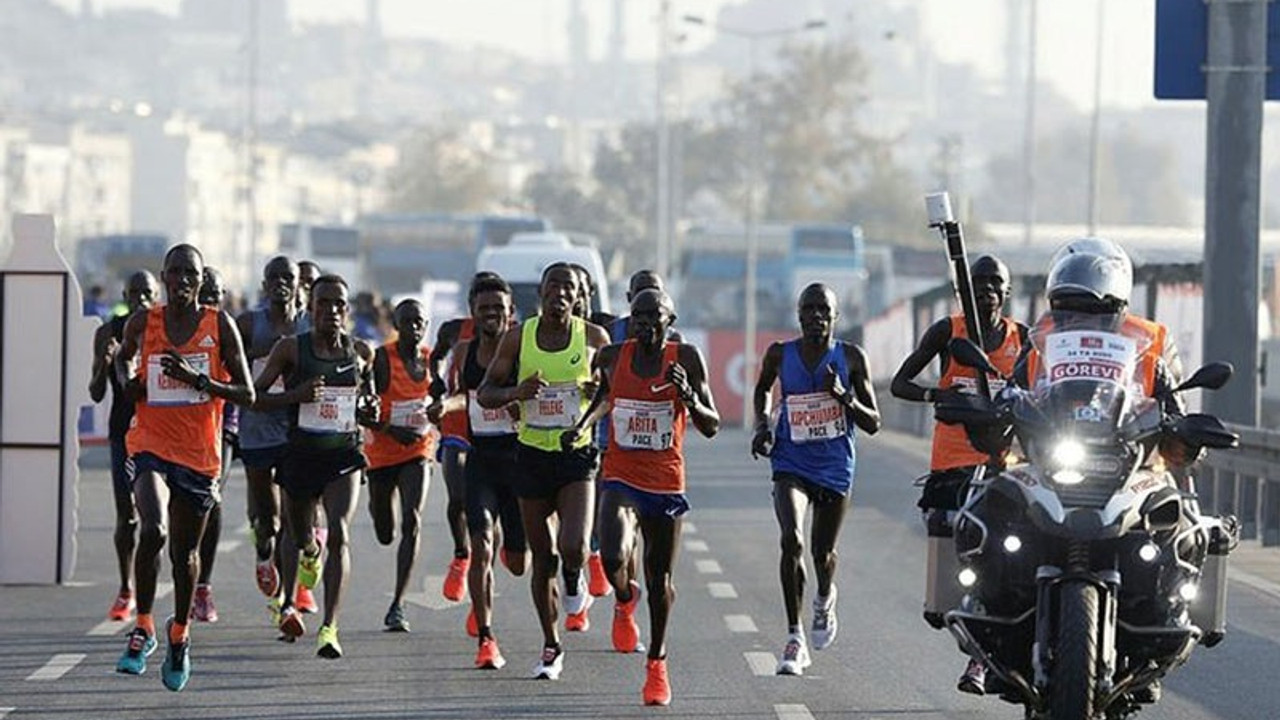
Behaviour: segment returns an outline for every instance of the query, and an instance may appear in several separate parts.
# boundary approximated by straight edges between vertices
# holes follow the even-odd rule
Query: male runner
[[[532,553],[531,590],[544,635],[544,646],[533,677],[557,680],[564,664],[556,624],[558,609],[555,574],[560,562],[566,586],[565,612],[585,630],[585,615],[590,599],[583,572],[594,507],[593,479],[598,454],[587,435],[580,435],[570,450],[561,449],[560,435],[576,425],[588,403],[586,394],[595,392],[590,367],[594,353],[609,342],[603,329],[571,315],[581,279],[566,263],[553,263],[544,270],[540,287],[541,315],[523,322],[519,331],[506,332],[476,396],[480,406],[497,410],[517,400],[522,403],[518,434],[516,487],[526,536]],[[519,385],[505,386],[514,372]]]
[[[255,577],[259,590],[270,599],[275,624],[279,625],[279,610],[282,606],[280,576],[283,567],[297,564],[296,549],[291,541],[278,543],[284,521],[277,481],[288,446],[290,421],[288,408],[269,410],[245,408],[241,415],[239,445],[247,483],[247,507],[256,557]],[[310,330],[310,318],[306,311],[298,306],[298,297],[303,294],[300,283],[300,265],[285,256],[275,256],[264,265],[261,291],[265,301],[264,306],[242,313],[236,322],[247,346],[247,353],[255,378],[263,373],[268,355],[278,340]],[[299,586],[294,606],[301,612],[314,612],[317,606],[308,588]],[[269,387],[262,390],[260,396],[283,393],[284,383],[281,377]]]
[[[774,508],[781,534],[780,578],[790,634],[776,672],[781,675],[800,675],[811,662],[800,615],[805,583],[803,523],[808,506],[814,507],[810,540],[818,588],[814,599],[812,631],[815,649],[824,649],[834,642],[838,629],[836,613],[837,589],[834,581],[839,533],[848,507],[855,474],[855,426],[872,435],[878,431],[881,423],[864,352],[859,346],[832,338],[839,315],[836,294],[825,285],[816,282],[803,289],[797,306],[802,337],[768,347],[754,391],[755,431],[752,443],[752,457],[770,456],[773,475]],[[776,430],[770,428],[768,408],[772,386],[780,379],[782,395]]]
[[[201,559],[197,550],[210,511],[219,501],[216,476],[221,472],[221,425],[223,401],[251,404],[255,397],[238,331],[227,313],[200,306],[198,296],[204,261],[197,248],[183,243],[168,250],[163,263],[163,279],[168,303],[133,315],[124,327],[121,347],[116,356],[115,368],[127,396],[137,401],[133,423],[126,438],[133,469],[135,502],[142,526],[135,561],[138,617],[116,669],[121,672],[138,675],[145,671],[147,657],[157,646],[152,614],[160,552],[168,536],[173,567],[175,610],[167,625],[169,645],[161,673],[163,684],[174,692],[185,688],[190,676],[188,620]]]
[[[310,294],[316,280],[324,273],[318,264],[310,260],[301,260],[297,263],[298,287],[296,302],[297,308],[301,311],[306,311],[310,306]]]
[[[651,628],[643,702],[647,705],[669,705],[672,696],[667,671],[665,636],[670,610],[675,598],[673,569],[682,527],[682,516],[690,509],[685,494],[683,446],[686,423],[690,420],[705,437],[713,437],[719,430],[719,418],[707,381],[705,362],[695,346],[667,340],[667,332],[676,315],[670,298],[661,290],[647,289],[635,294],[631,304],[632,339],[603,348],[594,361],[603,378],[588,415],[561,441],[570,448],[579,433],[597,418],[608,414],[612,426],[604,459],[599,532],[606,571],[617,594],[611,640],[616,651],[634,653],[640,641],[635,615],[641,593],[634,569],[638,539],[644,539],[643,559]]]
[[[222,504],[220,500],[209,512],[205,530],[199,543],[200,567],[192,603],[192,619],[203,622],[217,622],[218,616],[211,581],[222,529]],[[223,403],[221,430],[222,450],[221,454],[222,464],[217,479],[219,498],[225,489],[231,463],[234,456],[239,412],[239,407],[232,403]],[[216,268],[206,265],[203,270],[202,283],[199,292],[200,305],[216,310],[222,309],[227,293],[223,276]]]
[[[523,575],[526,562],[527,546],[518,503],[513,485],[516,472],[516,404],[489,410],[477,404],[476,393],[508,327],[512,309],[512,291],[500,277],[480,279],[473,283],[469,299],[477,332],[476,338],[455,345],[455,356],[461,359],[458,392],[427,411],[434,416],[461,408],[468,413],[472,444],[466,467],[466,515],[473,555],[468,578],[478,645],[474,666],[484,669],[500,669],[506,663],[492,630],[493,566],[496,524],[502,523],[502,562],[516,576]]]
[[[428,324],[422,303],[409,298],[398,304],[393,313],[397,339],[378,348],[374,355],[373,372],[375,389],[379,397],[379,416],[368,434],[365,455],[368,460],[369,508],[378,541],[385,546],[390,545],[395,537],[396,515],[395,502],[399,498],[401,535],[396,561],[396,576],[393,599],[384,619],[385,631],[408,632],[411,628],[404,614],[403,601],[412,568],[418,554],[422,509],[429,479],[428,459],[434,455],[434,436],[430,433],[427,412],[430,396],[429,348],[423,345]]]
[[[127,451],[125,445],[125,437],[134,413],[134,401],[123,396],[117,375],[112,370],[116,353],[119,349],[124,326],[131,315],[151,307],[159,293],[159,283],[148,270],[134,272],[127,280],[123,295],[129,313],[111,318],[98,328],[94,337],[94,357],[93,372],[89,387],[91,397],[96,404],[102,401],[109,383],[112,393],[108,431],[114,504],[116,512],[114,539],[120,582],[117,596],[108,614],[109,620],[126,621],[135,608],[132,574],[138,520],[135,509],[130,475],[126,472]]]
[[[313,589],[320,578],[322,550],[329,551],[323,565],[324,591],[324,618],[317,637],[317,654],[327,660],[342,657],[337,624],[342,596],[350,569],[349,530],[358,499],[361,470],[366,466],[357,418],[377,403],[368,391],[373,351],[363,342],[352,338],[347,331],[350,307],[347,283],[338,275],[321,275],[312,287],[310,311],[314,329],[295,337],[285,337],[275,344],[255,385],[264,392],[257,405],[263,409],[290,408],[289,445],[276,480],[284,491],[284,506],[294,543],[300,552],[298,565],[286,564],[283,569],[284,598],[279,629],[288,637],[300,637],[306,629],[293,602],[295,582]],[[316,506],[322,502],[329,527],[326,546],[321,548],[312,527]],[[286,377],[284,394],[264,394],[280,376]]]

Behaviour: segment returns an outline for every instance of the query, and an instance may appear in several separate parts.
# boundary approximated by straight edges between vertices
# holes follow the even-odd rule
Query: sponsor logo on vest
[[[209,335],[205,335],[199,343],[198,342],[199,347],[206,347],[204,348],[212,347],[216,344],[213,338]]]

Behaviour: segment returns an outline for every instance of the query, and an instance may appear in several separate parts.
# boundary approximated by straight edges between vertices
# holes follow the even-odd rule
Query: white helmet
[[[1059,248],[1052,257],[1048,265],[1050,271],[1065,256],[1075,254],[1086,254],[1120,259],[1131,264],[1127,253],[1117,243],[1104,238],[1092,236],[1084,236],[1072,240]]]
[[[1129,303],[1133,285],[1133,265],[1126,252],[1115,243],[1101,238],[1080,238],[1059,250],[1049,271],[1046,283],[1046,294],[1052,305],[1062,304],[1071,299],[1081,301],[1096,312],[1117,312]]]

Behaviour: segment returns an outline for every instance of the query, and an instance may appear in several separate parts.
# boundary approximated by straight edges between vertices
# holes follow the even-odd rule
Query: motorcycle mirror
[[[1207,414],[1193,413],[1180,418],[1175,427],[1175,434],[1193,446],[1223,449],[1238,447],[1239,441],[1239,436],[1225,427],[1219,418]]]
[[[1234,368],[1232,364],[1225,362],[1214,362],[1200,368],[1189,378],[1180,384],[1174,391],[1178,392],[1196,388],[1219,389],[1227,383],[1234,373]]]
[[[952,337],[948,343],[948,352],[960,365],[984,371],[986,373],[1002,377],[1001,373],[993,366],[984,351],[966,337]]]

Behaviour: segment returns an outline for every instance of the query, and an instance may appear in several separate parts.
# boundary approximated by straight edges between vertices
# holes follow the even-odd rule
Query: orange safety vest
[[[1156,371],[1166,349],[1167,339],[1167,327],[1161,323],[1134,315],[1125,314],[1124,323],[1138,328],[1138,332],[1152,337],[1152,343],[1137,360],[1135,374],[1142,384],[1144,393],[1148,396],[1154,396]],[[1026,363],[1028,383],[1034,384],[1039,370],[1040,357],[1038,351],[1033,347],[1028,354]],[[1045,314],[1037,328],[1037,333],[1043,333],[1050,331],[1051,315]]]
[[[431,379],[430,372],[425,373],[422,380],[414,380],[400,356],[394,342],[382,345],[388,357],[389,375],[388,387],[379,396],[379,421],[391,420],[393,424],[420,428],[424,433],[418,441],[410,445],[403,445],[387,433],[371,430],[367,432],[364,450],[370,469],[395,466],[415,459],[431,457],[435,451],[435,438],[427,423],[425,411],[429,401]],[[422,347],[421,352],[424,364],[429,363],[430,348]]]
[[[937,471],[987,464],[991,456],[973,449],[963,425],[935,422],[932,450],[931,469]],[[1022,349],[1022,343],[1016,322],[1004,316],[1005,336],[1002,345],[988,355],[993,366],[1006,376],[1011,374]],[[948,359],[939,385],[939,389],[947,389],[957,385],[965,386],[970,392],[976,392],[976,380],[978,371]],[[951,337],[967,337],[964,315],[956,314],[951,316]]]
[[[181,383],[159,374],[152,378],[151,373],[159,373],[159,358],[172,348],[215,381],[226,382],[231,378],[222,361],[220,337],[219,311],[205,307],[200,308],[201,316],[195,332],[183,346],[176,347],[169,340],[165,326],[164,305],[149,309],[143,335],[139,378],[149,389],[148,397],[136,403],[135,414],[125,440],[130,456],[146,452],[211,478],[219,476],[221,471],[221,431],[224,400],[205,393],[202,401],[182,401],[177,404],[161,404],[162,399],[149,394],[152,387],[195,393]]]

